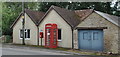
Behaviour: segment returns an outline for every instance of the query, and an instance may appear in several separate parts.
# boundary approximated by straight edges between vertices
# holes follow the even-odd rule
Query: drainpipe
[[[25,31],[24,33],[25,27],[24,28],[25,24],[25,13],[24,6],[24,2],[22,2],[22,9],[23,13],[22,18],[22,27],[23,33],[22,31],[23,35],[22,44],[25,45]]]
[[[39,47],[39,27],[37,25],[37,37],[38,35],[37,40],[37,44]]]
[[[74,49],[74,40],[73,33],[74,29],[72,27],[72,49]]]
[[[41,47],[42,45],[42,37],[41,39]]]

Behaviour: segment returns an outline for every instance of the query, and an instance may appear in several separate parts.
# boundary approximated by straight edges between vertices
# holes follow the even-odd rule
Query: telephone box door
[[[58,37],[58,31],[56,23],[55,25],[54,23],[52,27],[53,29],[53,48],[57,48],[57,47],[58,42],[57,44]]]
[[[51,35],[52,31],[51,33],[52,25],[50,24],[46,24],[45,29],[45,47],[46,47],[50,48],[51,44]]]

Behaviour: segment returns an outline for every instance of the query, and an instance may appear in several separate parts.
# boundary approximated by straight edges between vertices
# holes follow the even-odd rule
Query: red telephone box
[[[46,24],[45,27],[45,47],[52,48],[57,48],[57,44],[58,36],[58,29],[56,24]]]

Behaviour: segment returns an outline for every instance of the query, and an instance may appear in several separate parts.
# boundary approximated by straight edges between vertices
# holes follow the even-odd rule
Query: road
[[[48,55],[48,56],[42,56],[42,57],[48,57],[49,56],[50,57],[49,55],[56,55],[56,56],[51,56],[51,57],[56,57],[57,56],[57,57],[59,57],[59,56],[57,56],[57,55],[70,55],[66,57],[71,57],[71,55],[76,55],[76,53],[66,52],[66,51],[60,51],[60,50],[45,49],[45,48],[36,48],[36,47],[29,47],[29,46],[20,46],[20,45],[18,45],[16,46],[16,45],[5,44],[5,45],[2,45],[2,49],[0,49],[0,52],[2,50],[2,54],[3,56],[2,57],[9,57],[9,55],[12,55],[12,56],[10,56],[10,57],[19,57],[19,55],[27,55],[28,57],[34,57],[34,56],[31,56],[31,55],[34,55],[39,57],[38,55]],[[77,56],[72,56],[72,57],[104,57],[104,56],[90,56],[90,55],[81,55],[81,54],[78,54]],[[65,56],[60,56],[60,57],[65,57]],[[18,56],[14,56],[14,55],[18,55]],[[23,56],[23,57],[26,57],[26,56]],[[0,46],[1,47],[1,46]],[[7,55],[8,55],[8,56]],[[29,55],[30,55],[30,56]],[[79,56],[78,56],[79,55]],[[21,56],[20,56],[21,57]]]
[[[90,56],[86,55],[82,56],[84,55],[78,55],[80,56],[73,55],[71,56],[71,54],[58,53],[51,51],[52,52],[48,51],[44,51],[34,50],[25,49],[11,48],[2,48],[2,54],[3,56],[1,57],[32,57],[36,56],[34,57],[39,57],[41,56],[39,55],[44,55],[40,57],[56,57],[56,56],[59,57],[106,57],[104,56]],[[57,56],[59,55],[69,55],[67,56]],[[49,56],[50,55],[57,55],[55,56]],[[13,55],[17,55],[19,56],[15,56]],[[20,56],[18,55],[22,55],[22,56]],[[23,55],[28,55],[26,56]],[[10,56],[11,54],[12,56]],[[47,54],[48,56],[46,56]],[[9,56],[7,56],[7,55],[8,55]],[[33,56],[33,55],[34,55],[35,56]]]
[[[46,51],[34,50],[24,49],[12,48],[2,48],[2,55],[67,55],[69,54],[60,53],[52,52],[48,51],[50,52]]]

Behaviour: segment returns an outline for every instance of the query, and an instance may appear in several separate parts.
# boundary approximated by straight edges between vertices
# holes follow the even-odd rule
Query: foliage
[[[10,29],[10,26],[17,17],[21,11],[21,5],[20,4],[22,3],[3,3],[2,14],[2,31],[4,35],[11,35],[12,33],[12,29]]]
[[[111,2],[71,2],[73,3],[67,2],[44,2],[40,4],[39,7],[40,7],[39,11],[43,11],[46,12],[49,8],[52,4],[53,5],[57,6],[71,10],[77,10],[88,9],[92,9],[103,12],[110,14],[119,16],[120,15],[120,11],[117,11],[117,8],[114,7],[112,8],[111,6],[110,8]],[[114,8],[114,10],[112,9]],[[117,4],[117,3],[116,2],[116,4]],[[116,7],[117,7],[117,6],[116,5]],[[116,13],[113,13],[114,12]]]
[[[5,43],[9,43],[12,42],[12,37],[9,35],[4,36],[6,37],[5,42]]]
[[[2,29],[3,35],[12,35],[12,29],[10,29],[10,27],[15,20],[22,11],[22,3],[18,2],[10,2],[12,3],[8,2],[4,2],[6,3],[3,3],[3,6],[2,11],[3,9],[2,14]],[[26,6],[25,7],[29,9],[30,7],[30,9],[34,9],[34,7],[35,3],[25,3]],[[27,4],[29,5],[26,5]]]
[[[2,35],[2,10],[0,10],[0,38]],[[0,8],[2,8],[2,3],[0,1]]]
[[[33,10],[36,10],[46,12],[49,8],[52,4],[53,5],[64,8],[71,10],[75,10],[88,9],[94,9],[102,12],[109,13],[110,14],[119,16],[120,15],[120,11],[117,11],[115,7],[110,7],[111,3],[109,2],[25,2],[25,8]],[[22,3],[20,2],[4,2],[3,5],[2,11],[3,9],[2,14],[2,31],[4,35],[12,35],[12,29],[10,29],[10,27],[15,20],[18,16],[22,10]],[[117,8],[117,5],[116,6]]]

